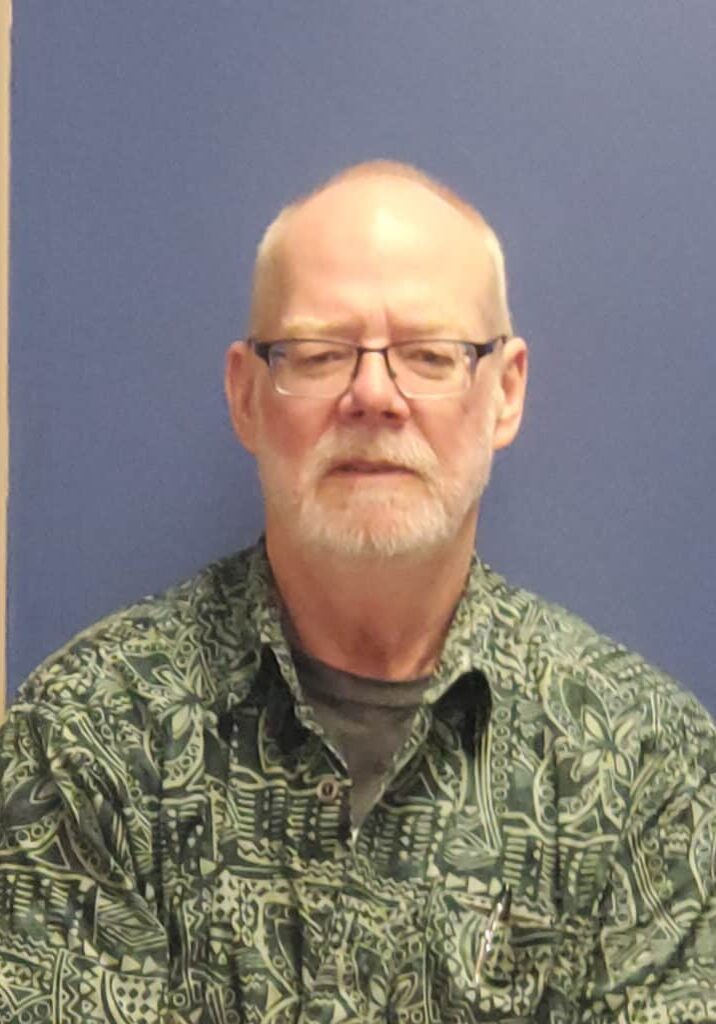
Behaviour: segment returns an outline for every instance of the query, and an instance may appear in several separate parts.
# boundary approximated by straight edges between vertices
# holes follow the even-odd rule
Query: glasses
[[[482,343],[441,339],[409,340],[378,348],[367,348],[344,341],[312,339],[293,339],[264,341],[253,338],[248,339],[249,346],[268,366],[274,388],[281,395],[311,398],[335,398],[345,394],[357,376],[362,358],[366,355],[379,355],[384,358],[388,373],[399,391],[406,398],[441,398],[461,394],[471,386],[479,359],[492,353],[498,344],[507,340],[507,336],[501,335]]]

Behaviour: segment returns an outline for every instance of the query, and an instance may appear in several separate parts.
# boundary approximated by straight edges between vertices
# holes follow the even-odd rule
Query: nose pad
[[[352,419],[369,416],[382,419],[386,418],[396,423],[405,421],[410,415],[410,406],[398,385],[395,374],[388,361],[387,348],[361,348],[358,352],[358,357],[352,378],[341,400],[341,412]],[[360,365],[364,356],[380,355],[385,365],[383,367],[372,365],[368,362],[365,366]]]
[[[350,389],[353,389],[356,383],[361,376],[364,356],[373,355],[380,355],[383,360],[385,373],[393,385],[395,389],[400,390],[397,384],[395,373],[389,363],[387,348],[375,349],[369,349],[361,348],[359,352],[352,378],[351,377]],[[362,374],[365,375],[365,370]]]

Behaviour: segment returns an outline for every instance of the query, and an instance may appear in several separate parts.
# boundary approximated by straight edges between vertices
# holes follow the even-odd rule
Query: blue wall
[[[25,0],[15,6],[12,166],[11,437],[9,672],[11,691],[31,667],[76,630],[120,604],[173,582],[212,558],[251,541],[260,528],[261,511],[253,469],[231,438],[220,389],[224,348],[243,329],[253,246],[276,207],[349,161],[380,155],[408,159],[437,174],[483,208],[507,244],[516,325],[532,343],[531,392],[523,435],[514,449],[500,457],[481,526],[479,549],[512,579],[572,608],[676,674],[715,711],[716,577],[714,560],[716,311],[714,168],[716,164],[716,5],[710,0],[506,3],[495,0],[103,0]]]

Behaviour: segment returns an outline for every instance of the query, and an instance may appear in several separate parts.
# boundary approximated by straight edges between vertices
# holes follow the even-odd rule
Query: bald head
[[[254,272],[250,321],[250,334],[264,336],[271,333],[274,314],[289,284],[293,260],[305,258],[306,241],[325,242],[333,264],[344,252],[347,261],[365,233],[398,239],[406,246],[442,248],[452,263],[456,257],[463,263],[465,274],[472,278],[482,319],[489,334],[512,334],[507,298],[504,259],[498,238],[479,212],[449,189],[412,166],[382,160],[350,166],[308,195],[285,207],[267,229],[259,245]]]

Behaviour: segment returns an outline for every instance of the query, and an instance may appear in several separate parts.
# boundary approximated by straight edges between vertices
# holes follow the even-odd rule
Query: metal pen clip
[[[503,884],[500,892],[495,901],[480,939],[475,965],[475,984],[479,985],[482,972],[485,962],[492,948],[495,934],[499,927],[509,919],[511,903],[511,890],[509,885]]]

